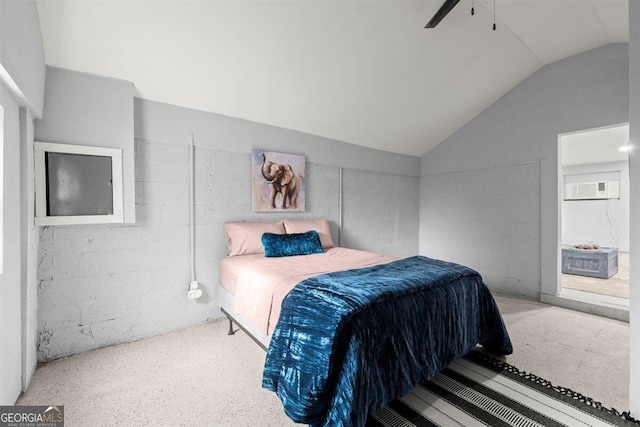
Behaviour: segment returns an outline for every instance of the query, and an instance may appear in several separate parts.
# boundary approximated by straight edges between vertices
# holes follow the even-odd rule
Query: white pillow
[[[330,224],[328,220],[294,220],[284,219],[283,221],[284,228],[287,234],[300,233],[304,233],[314,229],[317,232],[320,238],[322,248],[325,249],[331,248],[335,246],[332,240],[330,228]]]
[[[264,253],[264,248],[262,244],[262,235],[267,232],[277,234],[286,234],[282,222],[263,223],[259,223],[225,223],[225,234],[226,242],[230,252],[229,256],[256,254]]]

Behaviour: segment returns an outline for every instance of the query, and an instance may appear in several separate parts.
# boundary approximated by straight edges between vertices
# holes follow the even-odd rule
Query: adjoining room
[[[560,137],[563,184],[562,213],[562,288],[585,292],[622,299],[629,299],[629,150],[629,133],[628,125],[578,132]]]

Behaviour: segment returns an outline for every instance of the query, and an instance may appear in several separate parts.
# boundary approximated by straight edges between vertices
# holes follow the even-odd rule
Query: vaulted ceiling
[[[613,42],[628,42],[628,0],[495,0],[496,31],[492,31],[494,1],[484,0],[462,0],[434,30],[423,28],[444,0],[402,1],[297,0],[289,1],[91,0],[39,0],[38,4],[47,64],[132,81],[139,97],[260,122],[392,152],[422,156],[543,65]],[[469,14],[473,3],[475,15]]]

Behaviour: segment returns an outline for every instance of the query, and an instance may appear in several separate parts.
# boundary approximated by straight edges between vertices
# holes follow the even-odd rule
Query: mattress
[[[223,259],[221,263],[220,276],[220,283],[231,295],[235,295],[235,292],[239,277],[244,270],[251,267],[251,265],[265,258],[264,254],[254,254],[250,255],[246,255],[229,257]]]
[[[265,334],[270,335],[278,321],[282,300],[300,281],[316,275],[345,270],[367,267],[390,262],[397,258],[369,252],[344,248],[334,247],[321,254],[273,258],[268,258],[261,254],[237,256],[225,258],[221,264],[221,285],[230,293],[234,295],[233,311],[249,321],[256,329]]]

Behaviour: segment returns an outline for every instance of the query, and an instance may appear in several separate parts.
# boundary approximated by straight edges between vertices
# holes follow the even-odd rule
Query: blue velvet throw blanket
[[[392,400],[404,395],[416,385],[429,379],[448,364],[464,355],[478,343],[494,353],[511,354],[512,346],[496,303],[477,272],[461,265],[417,256],[376,266],[315,276],[299,283],[283,300],[280,317],[273,334],[266,358],[262,386],[278,394],[288,416],[296,422],[319,426],[364,426],[368,417]]]

